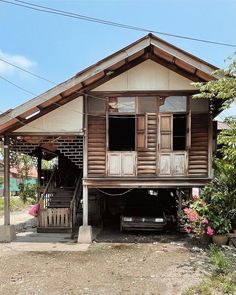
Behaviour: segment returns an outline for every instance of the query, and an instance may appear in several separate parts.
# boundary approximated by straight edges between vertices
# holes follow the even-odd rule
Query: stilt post
[[[10,225],[10,166],[9,153],[10,155],[9,148],[9,136],[5,135],[4,138],[4,225],[0,226],[0,242],[10,242],[16,238],[16,233],[14,225]]]
[[[9,138],[6,134],[4,137],[4,225],[10,225],[10,173],[9,154]]]

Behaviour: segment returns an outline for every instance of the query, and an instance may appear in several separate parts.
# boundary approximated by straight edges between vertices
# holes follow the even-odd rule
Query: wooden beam
[[[38,153],[37,151],[38,156],[37,161],[37,165],[38,181],[38,201],[40,198],[40,194],[39,189],[41,185],[41,180],[42,164],[42,151],[41,147],[38,147]]]
[[[153,90],[149,90],[151,91],[95,91],[87,92],[88,96],[89,94],[100,97],[106,97],[113,96],[111,97],[122,96],[162,96],[160,97],[172,96],[176,95],[177,96],[190,96],[194,94],[198,93],[198,90],[170,90],[162,91],[164,90],[159,91]]]
[[[9,138],[6,134],[4,137],[4,225],[6,226],[10,225],[10,173],[9,152]]]
[[[202,79],[193,74],[189,73],[189,72],[184,70],[179,67],[174,63],[167,62],[167,61],[161,58],[154,54],[150,53],[149,55],[151,60],[152,60],[163,66],[168,68],[173,71],[185,77],[186,78],[195,82],[203,82],[206,81]]]
[[[136,59],[131,61],[132,62],[127,63],[114,71],[115,72],[110,75],[107,75],[95,82],[90,85],[86,86],[83,90],[85,92],[89,91],[114,78],[128,70],[138,65],[143,62],[149,58],[149,51],[145,51],[145,53],[140,57]]]
[[[177,188],[177,187],[181,188],[202,187],[211,181],[211,179],[207,177],[196,177],[170,178],[166,177],[146,178],[141,178],[143,177],[128,179],[123,177],[117,178],[95,178],[83,178],[83,185],[85,185],[89,188],[173,188]]]

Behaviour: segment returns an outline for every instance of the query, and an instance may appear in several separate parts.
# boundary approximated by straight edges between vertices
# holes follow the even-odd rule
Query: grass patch
[[[30,200],[25,203],[18,197],[11,197],[10,202],[10,209],[12,212],[15,211],[21,210],[26,208],[30,205],[32,204],[32,200]],[[4,211],[4,198],[0,197],[0,215],[3,215]]]
[[[211,269],[211,275],[207,276],[202,282],[188,289],[184,293],[184,295],[204,295],[225,294],[232,295],[236,294],[236,284],[235,257],[229,252],[224,251],[215,245],[211,245],[208,253],[209,261]]]
[[[190,288],[184,292],[184,295],[206,295],[225,294],[232,295],[236,294],[236,277],[235,273],[230,273],[232,274],[222,275],[213,275],[204,280],[200,283],[197,285]]]

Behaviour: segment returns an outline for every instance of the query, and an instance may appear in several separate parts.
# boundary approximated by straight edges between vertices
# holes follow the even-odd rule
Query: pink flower
[[[192,230],[190,230],[192,229],[187,227],[183,229],[189,234],[190,233],[191,233]]]
[[[202,221],[202,224],[208,224],[208,221],[205,217]]]
[[[186,208],[183,209],[183,210],[187,215],[188,213],[190,210],[190,209],[186,207]]]
[[[192,209],[189,213],[188,216],[189,220],[192,221],[197,221],[199,217],[198,213],[197,212],[197,211]]]
[[[209,226],[207,228],[207,235],[212,236],[214,234],[214,230]]]

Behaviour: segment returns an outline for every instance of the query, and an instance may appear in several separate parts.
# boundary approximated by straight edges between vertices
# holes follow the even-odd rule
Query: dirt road
[[[0,251],[0,294],[9,295],[17,294],[22,295],[31,295],[35,294],[50,295],[73,294],[146,294],[175,295],[182,294],[183,290],[199,281],[202,278],[201,267],[195,267],[199,261],[199,257],[180,244],[162,243],[128,244],[117,244],[95,243],[90,246],[88,251],[84,252],[28,252],[16,251],[5,248],[5,251]]]

